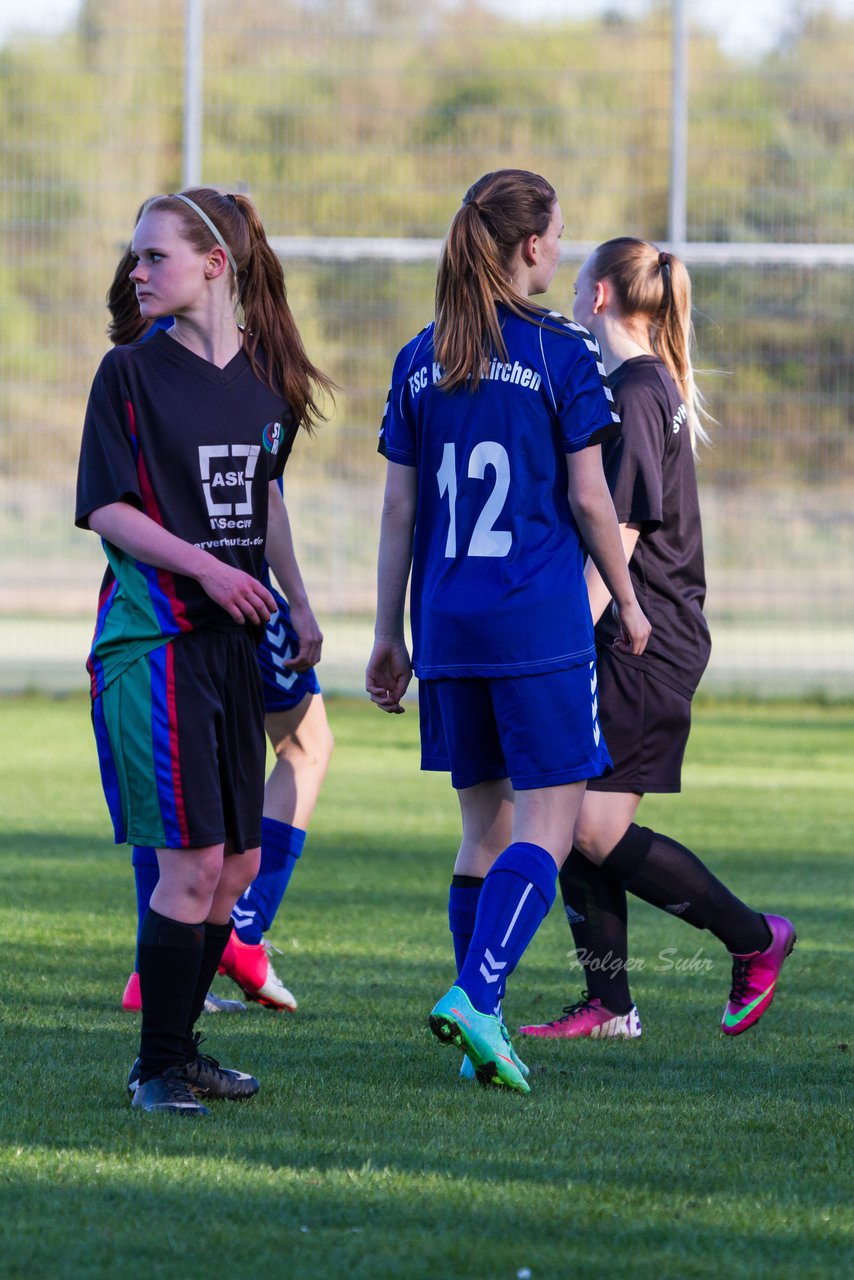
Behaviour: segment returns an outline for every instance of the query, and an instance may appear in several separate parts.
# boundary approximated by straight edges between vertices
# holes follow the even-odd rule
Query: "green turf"
[[[530,1098],[483,1090],[457,1079],[458,1055],[433,1043],[425,1015],[453,977],[444,904],[457,832],[456,805],[445,777],[418,774],[417,715],[388,719],[367,705],[334,701],[329,709],[338,747],[305,855],[273,932],[279,972],[301,1001],[293,1018],[253,1008],[244,1017],[204,1017],[207,1050],[262,1078],[262,1093],[250,1104],[219,1104],[206,1122],[131,1114],[123,1088],[137,1026],[117,1005],[132,960],[133,892],[128,850],[111,845],[84,702],[29,699],[0,701],[2,1066],[0,1077],[0,1272],[6,1277],[159,1277],[486,1280],[597,1278],[790,1277],[819,1280],[844,1273],[852,1249],[850,1073],[850,903],[854,711],[850,707],[699,705],[682,795],[645,801],[643,820],[696,848],[749,902],[793,916],[801,936],[772,1011],[750,1034],[728,1041],[717,1030],[730,973],[716,941],[639,903],[633,915],[634,992],[644,1020],[644,1039],[629,1043],[516,1043],[532,1066]],[[515,975],[506,1004],[508,1024],[554,1016],[581,988],[578,972],[568,973],[569,934],[556,905]]]

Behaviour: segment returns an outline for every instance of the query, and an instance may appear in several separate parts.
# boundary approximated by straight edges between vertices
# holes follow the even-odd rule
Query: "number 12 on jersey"
[[[494,441],[482,441],[473,448],[468,460],[467,475],[469,479],[485,481],[487,468],[492,468],[494,475],[493,487],[487,495],[475,525],[466,554],[481,557],[503,557],[508,554],[512,543],[512,533],[508,530],[497,530],[493,527],[502,512],[510,486],[510,468],[508,454],[502,445]],[[457,484],[456,445],[452,442],[444,444],[442,462],[436,474],[440,499],[447,493],[449,502],[449,525],[445,548],[445,558],[455,558],[457,553],[456,518]]]

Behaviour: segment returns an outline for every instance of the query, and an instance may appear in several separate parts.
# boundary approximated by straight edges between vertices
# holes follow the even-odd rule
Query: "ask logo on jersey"
[[[252,498],[251,485],[260,452],[260,445],[225,444],[218,446],[199,446],[199,461],[202,486],[212,529],[248,529],[252,522]]]

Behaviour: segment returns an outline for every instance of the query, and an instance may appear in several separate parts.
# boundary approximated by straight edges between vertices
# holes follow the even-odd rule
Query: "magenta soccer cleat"
[[[585,991],[581,1001],[565,1008],[562,1017],[550,1022],[519,1027],[520,1034],[531,1037],[554,1038],[639,1038],[643,1032],[636,1005],[623,1015],[616,1014],[606,1008],[598,998],[589,999]]]
[[[142,1007],[140,990],[139,975],[135,970],[129,977],[122,998],[122,1009],[127,1012],[140,1012]]]
[[[732,955],[732,987],[722,1021],[723,1034],[733,1036],[743,1033],[756,1023],[773,1001],[777,981],[784,962],[793,949],[797,938],[793,924],[786,918],[774,915],[763,915],[772,935],[772,941],[766,950],[745,955]]]
[[[129,977],[122,999],[122,1009],[127,1012],[141,1012],[142,1006],[139,975],[135,970]],[[224,999],[211,992],[207,993],[202,1011],[208,1013],[217,1012],[236,1013],[245,1011],[246,1006],[241,1001]]]
[[[274,970],[270,957],[273,947],[264,940],[256,944],[243,943],[233,931],[224,950],[218,970],[220,974],[227,975],[239,986],[249,1000],[274,1009],[292,1012],[297,1009],[297,1001],[291,992],[285,987]]]

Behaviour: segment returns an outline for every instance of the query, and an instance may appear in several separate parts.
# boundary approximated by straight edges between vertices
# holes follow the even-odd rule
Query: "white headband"
[[[238,273],[235,260],[232,253],[220,232],[208,215],[192,200],[187,195],[173,193],[171,197],[181,200],[196,212],[209,229],[219,245],[225,253],[236,279]]]

